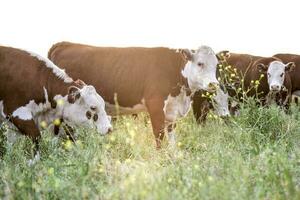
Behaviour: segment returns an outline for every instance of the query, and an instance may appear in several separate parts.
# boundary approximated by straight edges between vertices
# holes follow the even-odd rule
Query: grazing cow
[[[141,47],[127,48],[97,47],[66,42],[62,42],[54,45],[49,51],[48,58],[58,65],[64,67],[73,78],[81,77],[96,87],[97,91],[101,92],[105,101],[111,106],[111,113],[115,108],[114,104],[118,104],[118,110],[119,114],[132,114],[147,110],[149,112],[154,135],[156,140],[157,148],[161,148],[161,141],[164,136],[164,129],[168,126],[169,141],[174,142],[174,137],[173,125],[176,119],[185,116],[191,107],[191,95],[196,91],[200,89],[211,91],[215,90],[218,86],[218,82],[216,78],[216,66],[218,63],[217,57],[210,47],[202,46],[195,52],[188,50],[183,50],[177,51],[166,48],[139,48]]]
[[[232,82],[224,82],[225,86],[230,96],[240,98],[244,96],[238,89],[239,87],[243,88],[243,91],[247,91],[246,96],[253,96],[259,99],[264,104],[270,104],[273,100],[279,105],[287,107],[291,99],[291,81],[289,75],[284,76],[285,72],[289,72],[293,69],[294,63],[292,62],[285,64],[279,59],[274,57],[266,57],[254,56],[247,54],[242,54],[230,53],[226,58],[223,64],[233,66],[231,67],[236,68],[236,80],[234,81],[234,85],[232,85]],[[200,122],[204,121],[211,105],[206,98],[202,97],[200,93],[194,95],[193,107],[195,119]],[[256,85],[255,81],[259,80],[259,84]],[[224,52],[222,52],[217,55],[219,55]],[[219,76],[219,73],[216,75]]]
[[[32,138],[35,145],[35,156],[38,156],[38,141],[40,137],[39,125],[41,121],[46,121],[42,124],[51,123],[56,119],[56,131],[58,131],[59,125],[57,121],[61,122],[63,121],[69,124],[95,126],[98,132],[105,134],[112,128],[108,117],[105,111],[105,105],[104,101],[96,91],[94,87],[90,85],[85,85],[81,80],[75,81],[65,73],[65,71],[59,68],[49,60],[41,57],[34,53],[9,47],[0,46],[0,112],[1,118],[9,119],[18,129],[23,134]]]

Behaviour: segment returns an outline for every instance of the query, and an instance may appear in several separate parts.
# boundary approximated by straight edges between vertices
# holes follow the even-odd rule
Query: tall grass
[[[42,154],[41,161],[31,167],[26,164],[30,157],[31,141],[27,138],[21,137],[13,144],[1,143],[5,153],[0,161],[0,198],[17,199],[300,199],[300,129],[298,108],[294,106],[289,116],[276,107],[262,108],[250,104],[242,107],[240,116],[231,118],[227,123],[218,119],[209,119],[206,124],[198,125],[191,115],[179,122],[176,129],[177,135],[177,148],[169,148],[166,141],[162,149],[156,151],[149,118],[146,114],[139,115],[137,119],[130,117],[120,117],[114,124],[114,133],[105,137],[99,135],[92,130],[77,129],[78,139],[75,144],[60,138],[56,138],[46,131],[43,135],[41,147]]]

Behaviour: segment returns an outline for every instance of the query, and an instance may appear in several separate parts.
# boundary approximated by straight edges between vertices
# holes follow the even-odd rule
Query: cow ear
[[[226,50],[225,50],[223,51],[222,51],[216,54],[218,60],[220,61],[224,61],[230,57],[230,52]]]
[[[259,71],[259,72],[266,73],[268,69],[268,65],[267,67],[266,65],[262,63],[258,63],[256,66]]]
[[[75,103],[76,100],[80,98],[80,89],[74,86],[70,86],[68,90],[68,102],[72,104]]]
[[[181,49],[180,52],[185,60],[190,61],[194,60],[193,59],[193,54],[191,50],[187,49]]]
[[[285,69],[286,72],[290,72],[293,71],[296,66],[294,62],[290,62],[286,64]]]
[[[84,88],[82,87],[86,86],[85,82],[81,81],[83,80],[77,79],[75,82],[75,84],[80,88]]]

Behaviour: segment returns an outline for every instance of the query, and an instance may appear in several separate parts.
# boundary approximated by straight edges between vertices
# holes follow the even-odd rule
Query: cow
[[[280,77],[278,85],[280,86],[281,82],[282,84],[282,79],[290,79],[291,83],[291,93],[294,93],[297,97],[300,89],[300,81],[299,77],[300,71],[300,55],[292,54],[288,54],[280,53],[272,56],[279,59],[285,63],[289,63],[291,65],[279,66],[278,65],[278,70],[277,74],[280,74]]]
[[[287,108],[291,99],[291,90],[292,84],[289,75],[284,76],[285,72],[293,71],[294,65],[293,61],[285,64],[279,58],[273,57],[264,57],[245,54],[230,53],[230,55],[227,55],[225,60],[222,61],[220,67],[223,65],[232,67],[236,69],[235,80],[227,82],[225,81],[224,85],[230,97],[234,97],[238,100],[240,100],[246,96],[252,96],[258,98],[262,105],[269,105],[273,100],[279,105]],[[201,93],[197,92],[194,96],[193,107],[194,115],[197,121],[202,122],[204,121],[211,105],[206,98],[201,97]],[[220,54],[229,54],[228,51],[218,53],[218,58]],[[219,70],[217,75],[219,78],[221,74]],[[221,72],[225,74],[229,72]]]
[[[207,46],[201,46],[196,52],[186,49],[177,50],[161,47],[152,48],[132,47],[123,48],[109,47],[98,47],[67,42],[61,42],[52,46],[48,53],[48,58],[58,65],[66,69],[68,73],[74,77],[81,77],[93,84],[102,95],[108,106],[109,113],[114,114],[115,105],[118,104],[118,114],[132,114],[144,111],[149,113],[157,149],[161,148],[161,142],[164,137],[165,128],[167,128],[170,143],[174,144],[175,139],[174,126],[176,119],[183,117],[187,114],[191,106],[191,97],[194,92],[200,89],[210,91],[214,91],[218,86],[218,82],[216,78],[216,67],[218,63],[217,57],[211,48]]]
[[[59,131],[60,122],[64,122],[67,124],[91,126],[96,127],[97,131],[102,134],[108,133],[112,128],[109,117],[106,113],[104,100],[96,91],[94,87],[90,85],[86,85],[83,81],[79,80],[75,81],[63,70],[58,67],[49,60],[38,55],[32,52],[27,51],[10,47],[0,46],[0,111],[1,119],[7,119],[23,134],[31,138],[35,146],[34,158],[39,159],[39,140],[41,136],[40,129],[40,124],[49,124],[56,119],[56,131]]]

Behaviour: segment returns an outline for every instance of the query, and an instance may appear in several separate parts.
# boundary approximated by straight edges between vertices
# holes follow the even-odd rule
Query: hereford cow
[[[292,62],[285,64],[279,59],[274,57],[266,57],[254,56],[247,54],[242,54],[230,53],[230,56],[226,56],[226,61],[222,63],[226,66],[231,66],[236,69],[237,76],[238,78],[234,84],[226,82],[224,83],[227,90],[230,96],[234,96],[239,99],[244,95],[238,91],[239,87],[243,88],[243,91],[247,91],[246,96],[253,96],[257,98],[264,104],[269,104],[273,101],[276,101],[277,104],[281,106],[287,107],[291,99],[291,87],[292,87],[290,78],[288,74],[294,67],[294,63]],[[194,97],[193,108],[195,117],[197,121],[201,122],[206,119],[206,115],[209,110],[210,104],[206,98],[200,97],[201,93],[196,93]],[[259,84],[256,86],[254,81],[259,81]],[[283,75],[287,72],[286,76]],[[218,53],[220,54],[224,52]]]
[[[273,56],[281,60],[285,63],[294,63],[294,65],[287,70],[287,66],[278,66],[278,74],[280,74],[281,78],[279,82],[279,86],[282,81],[282,79],[286,79],[287,77],[290,79],[291,83],[291,92],[295,94],[296,96],[300,93],[298,92],[300,89],[300,80],[299,76],[300,72],[300,55],[292,54],[277,54]],[[294,71],[291,72],[293,73],[286,73],[287,71],[290,72],[294,67]]]
[[[35,158],[39,157],[38,148],[38,143],[40,136],[39,125],[42,119],[46,121],[44,123],[50,124],[54,120],[61,122],[63,121],[69,124],[95,126],[98,132],[105,134],[112,128],[108,117],[105,111],[105,105],[104,101],[96,91],[94,87],[90,85],[86,85],[81,81],[75,81],[70,77],[63,70],[59,68],[50,61],[30,52],[9,47],[2,47],[0,49],[0,110],[1,118],[9,119],[18,129],[23,134],[32,138],[35,145]],[[59,122],[55,124],[59,126]],[[57,132],[59,127],[56,127]]]
[[[174,137],[173,124],[177,118],[185,116],[189,110],[191,105],[191,94],[200,89],[211,91],[215,90],[218,86],[218,82],[216,78],[216,66],[218,62],[215,54],[210,47],[202,46],[195,53],[188,50],[182,50],[178,52],[174,50],[166,48],[125,48],[97,47],[66,42],[62,42],[54,45],[49,51],[48,58],[58,65],[64,67],[73,78],[81,77],[96,87],[97,91],[101,92],[105,101],[111,106],[112,110],[116,107],[113,105],[117,102],[120,114],[131,114],[147,110],[150,115],[152,126],[156,141],[157,148],[161,148],[161,141],[164,136],[164,129],[168,126],[169,140],[174,142]]]

